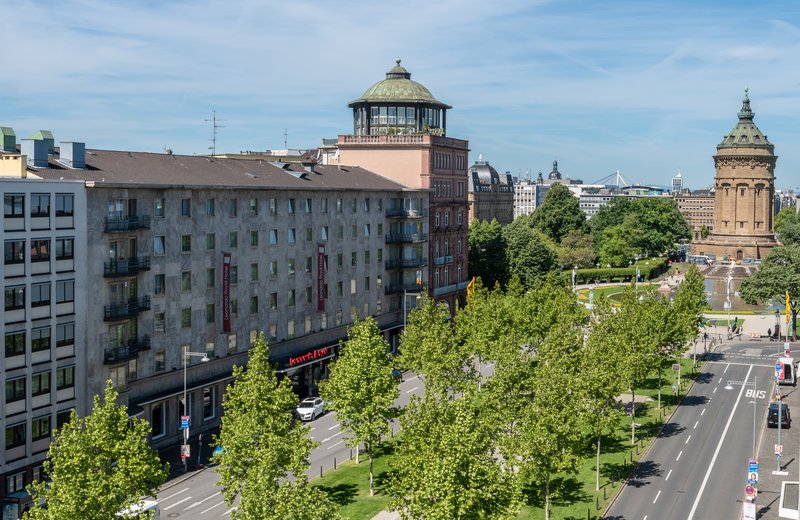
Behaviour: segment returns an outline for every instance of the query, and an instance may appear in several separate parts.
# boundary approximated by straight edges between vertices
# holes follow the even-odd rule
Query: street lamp
[[[183,386],[184,415],[188,418],[186,428],[183,428],[184,445],[188,445],[190,418],[190,413],[187,390],[187,382],[188,362],[190,357],[200,357],[202,362],[206,362],[210,361],[206,353],[189,352],[188,348],[184,350],[183,359],[184,371]],[[187,473],[187,464],[188,454],[183,453],[183,447],[181,452],[184,468],[184,473]]]
[[[726,281],[726,298],[725,307],[728,313],[727,319],[728,339],[730,340],[732,337],[732,331],[730,319],[731,303],[730,297],[732,282],[732,275],[729,271]]]
[[[778,309],[776,309],[775,312],[775,326],[774,333],[777,339],[777,341],[780,341],[780,313]]]

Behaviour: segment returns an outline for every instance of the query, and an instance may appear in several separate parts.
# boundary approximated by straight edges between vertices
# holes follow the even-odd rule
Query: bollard
[[[587,507],[587,520],[591,520],[590,511]]]
[[[323,468],[321,464],[320,466],[320,478],[322,478],[323,474]]]
[[[637,442],[636,447],[636,454],[638,457],[639,453],[639,445]]]
[[[634,460],[634,457],[632,449],[630,453],[631,464],[633,464]]]
[[[337,461],[335,456],[334,458],[334,462],[333,466],[335,470],[337,467]]]
[[[607,500],[607,487],[605,486],[603,486],[604,501]]]
[[[596,497],[596,510],[599,510],[600,509],[599,498],[600,497]]]
[[[349,457],[351,461],[353,457],[353,451],[351,447],[350,451],[350,455]]]

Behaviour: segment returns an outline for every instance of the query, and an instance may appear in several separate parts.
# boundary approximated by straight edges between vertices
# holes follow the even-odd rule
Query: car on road
[[[768,419],[767,423],[769,427],[777,427],[778,425],[779,403],[775,402],[769,405]],[[791,424],[791,417],[789,407],[785,404],[780,404],[781,422],[781,428],[790,428]]]
[[[296,411],[300,419],[304,421],[310,421],[315,419],[315,418],[324,414],[324,401],[318,397],[307,398],[302,401],[301,402],[296,409]]]

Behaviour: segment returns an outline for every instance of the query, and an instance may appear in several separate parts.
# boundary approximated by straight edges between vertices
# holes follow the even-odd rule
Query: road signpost
[[[756,520],[756,508],[755,503],[751,502],[745,502],[743,510],[743,520]]]
[[[757,486],[758,480],[758,472],[759,468],[758,459],[754,458],[750,458],[748,465],[748,484],[753,486]]]

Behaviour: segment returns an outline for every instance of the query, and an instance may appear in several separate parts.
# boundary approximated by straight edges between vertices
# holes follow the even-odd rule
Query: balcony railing
[[[141,256],[120,260],[111,260],[104,263],[104,277],[110,277],[123,276],[135,274],[141,271],[150,271],[150,256]]]
[[[150,215],[129,215],[122,217],[106,217],[105,220],[104,231],[107,232],[130,231],[142,229],[150,229]]]
[[[137,358],[140,351],[150,350],[150,335],[145,335],[139,338],[135,338],[128,340],[124,346],[110,348],[106,348],[104,352],[104,364],[112,364],[126,361]]]
[[[439,287],[434,289],[434,296],[436,297],[455,292],[465,290],[469,282],[467,281],[455,284],[451,284],[446,286]]]
[[[385,261],[385,268],[390,269],[413,268],[420,267],[427,265],[427,258],[413,258],[411,259],[390,259]]]
[[[142,296],[144,297],[132,298],[126,303],[106,305],[104,308],[104,321],[117,321],[134,317],[138,315],[142,311],[150,309],[150,296]]]
[[[423,290],[423,285],[419,284],[411,283],[405,284],[399,284],[389,285],[385,286],[384,291],[385,295],[407,292],[419,292]]]
[[[427,217],[429,211],[425,208],[421,209],[411,208],[388,208],[386,211],[386,218],[420,218]]]
[[[386,243],[414,243],[423,242],[427,241],[428,237],[426,233],[400,234],[402,233],[391,233],[385,236]]]
[[[452,254],[447,256],[440,256],[435,258],[435,265],[441,265],[453,263],[453,258]]]

